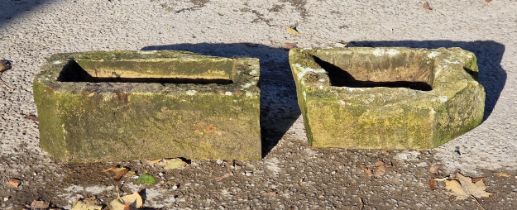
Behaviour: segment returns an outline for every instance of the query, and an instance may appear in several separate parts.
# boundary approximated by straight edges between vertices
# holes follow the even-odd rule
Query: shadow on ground
[[[266,156],[279,141],[299,116],[300,112],[298,107],[294,83],[288,62],[288,50],[281,48],[275,48],[259,44],[245,43],[232,43],[228,44],[220,43],[200,43],[196,44],[180,44],[170,45],[148,46],[141,49],[144,50],[183,50],[206,55],[229,57],[252,57],[260,59],[261,71],[260,77],[261,101],[261,120],[262,146],[263,156]]]
[[[501,64],[502,57],[506,47],[500,43],[492,41],[471,41],[473,42],[463,41],[437,40],[422,41],[410,40],[403,40],[401,41],[357,41],[351,42],[346,46],[353,47],[403,47],[424,48],[459,47],[472,52],[477,56],[478,64],[480,71],[478,75],[479,82],[485,87],[486,97],[485,105],[484,120],[488,118],[492,112],[506,83],[507,75]]]
[[[148,46],[141,49],[144,50],[184,50],[206,55],[229,57],[254,57],[260,59],[261,69],[261,77],[260,81],[261,95],[261,121],[263,145],[263,156],[267,155],[277,143],[298,117],[300,113],[297,103],[295,88],[293,80],[288,63],[288,51],[285,49],[250,43],[200,43],[196,44],[181,44]],[[504,45],[493,41],[475,41],[471,42],[463,41],[437,40],[424,41],[408,40],[400,41],[354,41],[349,43],[347,47],[402,47],[425,48],[458,47],[471,51],[476,54],[480,70],[479,77],[479,82],[485,87],[486,95],[484,120],[486,120],[492,112],[505,84],[507,75],[500,63],[505,50]]]
[[[22,15],[25,13],[29,12],[39,6],[53,2],[53,0],[1,0],[0,3],[0,27],[12,20],[16,17]]]

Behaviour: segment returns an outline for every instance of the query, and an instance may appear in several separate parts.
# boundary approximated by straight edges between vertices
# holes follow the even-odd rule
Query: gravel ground
[[[0,56],[13,61],[13,69],[3,74],[0,91],[0,209],[19,209],[36,199],[48,200],[54,207],[69,208],[73,200],[94,195],[106,204],[116,196],[116,185],[124,192],[143,190],[147,207],[168,209],[175,208],[317,208],[388,209],[397,208],[420,209],[517,209],[517,103],[517,2],[513,0],[495,0],[488,3],[483,0],[429,0],[432,11],[423,7],[422,1],[356,1],[345,3],[338,0],[269,0],[257,1],[219,0],[82,0],[0,0]],[[182,49],[210,55],[257,57],[261,59],[263,129],[265,158],[258,162],[208,161],[194,161],[185,169],[168,171],[145,164],[139,161],[74,165],[55,162],[38,147],[38,126],[32,95],[31,81],[46,57],[54,53],[93,50],[112,50],[116,49],[146,50],[161,49]],[[487,90],[486,120],[474,130],[436,149],[428,151],[358,151],[331,149],[323,150],[310,148],[307,144],[288,64],[286,46],[293,43],[300,47],[322,47],[343,45],[360,46],[462,47],[476,53],[481,71],[480,80]],[[459,169],[468,176],[483,176],[489,192],[493,193],[490,198],[457,201],[442,188],[432,190],[428,183],[430,176],[428,169],[433,164],[442,164],[442,176]],[[133,183],[131,176],[115,183],[101,171],[116,164],[125,165],[138,173],[147,172],[161,180],[156,186],[145,186]],[[369,177],[364,169],[379,161],[386,163],[387,173],[378,177]],[[20,178],[23,184],[17,189],[9,189],[4,183],[10,178]],[[287,26],[296,26],[300,34],[296,36],[287,32]],[[498,172],[508,173],[510,177],[500,176]]]

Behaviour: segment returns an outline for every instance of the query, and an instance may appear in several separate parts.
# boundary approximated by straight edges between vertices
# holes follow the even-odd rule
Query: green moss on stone
[[[145,173],[143,174],[142,174],[137,178],[135,182],[139,184],[147,185],[149,186],[154,185],[158,183],[158,180],[153,176],[149,174]]]
[[[470,75],[478,70],[474,54],[457,48],[429,50],[425,49],[395,48],[336,48],[334,49],[294,49],[290,51],[289,60],[295,81],[299,103],[305,122],[309,143],[316,147],[335,147],[365,149],[423,149],[436,147],[482,123],[485,96],[483,87]],[[432,90],[424,91],[401,87],[396,88],[379,86],[367,87],[334,86],[331,82],[334,76],[327,74],[328,66],[320,66],[316,59],[322,60],[338,67],[357,80],[361,80],[369,83],[398,81],[413,82],[424,82],[432,86]]]
[[[63,69],[69,68],[69,59],[92,57],[100,60],[102,56],[110,57],[111,53],[90,53],[73,53],[52,56],[34,82],[34,94],[40,120],[40,143],[42,148],[57,158],[65,161],[80,162],[110,161],[140,159],[155,159],[173,157],[184,157],[190,159],[229,159],[256,160],[261,158],[260,116],[260,91],[257,85],[259,72],[258,60],[246,58],[232,59],[233,84],[159,83],[104,82],[94,83],[80,81],[66,82],[58,79]],[[156,56],[165,57],[184,55],[189,62],[193,59],[207,59],[206,57],[188,53],[180,53],[173,51],[158,51]],[[152,54],[142,54],[147,59]],[[112,56],[120,58],[120,52]],[[68,69],[76,71],[81,69]]]

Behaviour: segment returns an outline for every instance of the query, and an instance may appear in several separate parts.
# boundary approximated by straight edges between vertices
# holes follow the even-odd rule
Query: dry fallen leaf
[[[469,197],[469,196],[462,187],[459,181],[454,179],[450,180],[445,180],[445,189],[449,190],[451,191],[453,195],[455,195],[458,200],[463,200]]]
[[[98,204],[96,199],[94,198],[90,198],[82,200],[81,200],[74,203],[72,209],[70,210],[101,210],[103,206]]]
[[[115,181],[119,181],[129,170],[128,168],[124,167],[112,167],[103,171],[103,172],[112,174]]]
[[[433,10],[433,9],[428,1],[424,1],[423,6],[424,9],[429,10]]]
[[[429,186],[431,190],[436,190],[438,188],[438,184],[437,180],[431,177],[428,182]]]
[[[505,172],[499,172],[495,174],[497,177],[505,177],[506,178],[511,177],[511,175]]]
[[[287,26],[287,31],[290,35],[295,36],[301,35],[299,34],[301,33],[297,30],[296,26],[289,26],[288,28]]]
[[[439,171],[441,167],[441,164],[432,164],[429,169],[429,172],[432,174],[438,174]]]
[[[362,165],[361,168],[365,174],[369,177],[373,176],[373,172],[372,169],[371,169],[368,167],[364,165]]]
[[[384,175],[387,171],[387,167],[388,167],[383,161],[379,160],[375,162],[374,166],[369,167],[364,165],[361,166],[362,169],[365,174],[369,177],[373,176],[377,178],[378,178]]]
[[[20,180],[16,178],[13,178],[9,179],[6,183],[6,184],[9,188],[16,189],[21,185],[21,180]]]
[[[141,196],[136,192],[135,193],[123,196],[124,197],[117,198],[111,201],[110,204],[110,209],[113,210],[135,210],[143,207],[143,201]]]
[[[474,184],[475,183],[479,181],[481,181],[486,177],[472,177],[471,180]]]
[[[380,160],[377,160],[374,164],[376,167],[383,166],[386,164],[382,161]]]
[[[430,175],[430,177],[428,181],[428,184],[431,190],[436,190],[438,187],[438,180],[436,178],[437,174],[440,172],[441,164],[432,164],[429,169]]]
[[[489,197],[492,194],[485,191],[487,187],[486,186],[483,181],[483,179],[473,182],[473,179],[464,176],[458,173],[457,178],[460,182],[466,191],[468,193],[472,195],[477,198]]]
[[[474,182],[472,178],[464,176],[460,173],[456,173],[454,179],[445,180],[445,188],[451,191],[453,195],[455,195],[457,200],[463,200],[471,196],[478,198],[483,198],[490,197],[491,193],[486,192],[486,186],[481,178]]]
[[[379,160],[375,163],[375,168],[373,169],[374,177],[377,177],[378,178],[382,176],[386,173],[386,167],[384,162]]]
[[[33,200],[30,206],[32,210],[33,209],[48,209],[50,205],[51,204],[45,201],[35,200]]]

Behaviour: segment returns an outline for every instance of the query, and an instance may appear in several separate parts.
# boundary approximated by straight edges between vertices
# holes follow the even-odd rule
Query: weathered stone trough
[[[288,57],[295,81],[299,104],[303,115],[310,144],[315,147],[333,147],[363,149],[422,149],[436,147],[466,132],[480,124],[483,118],[485,95],[484,88],[475,80],[478,70],[475,54],[458,48],[438,49],[382,48],[356,48],[316,49],[292,49]]]
[[[34,79],[34,95],[39,117],[40,143],[42,148],[59,160],[74,162],[110,161],[141,159],[154,159],[170,157],[183,157],[193,159],[228,159],[255,160],[261,158],[260,114],[259,65],[258,59],[248,58],[225,58],[199,55],[180,51],[116,51],[112,52],[91,52],[53,55],[44,66],[42,72]]]

